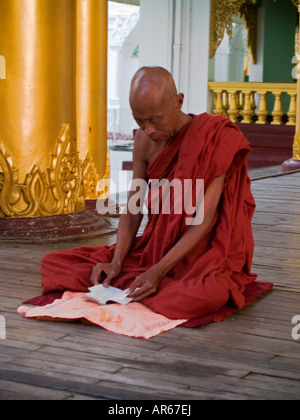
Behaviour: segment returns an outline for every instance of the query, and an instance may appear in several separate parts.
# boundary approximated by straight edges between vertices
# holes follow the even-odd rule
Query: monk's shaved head
[[[131,84],[130,97],[130,103],[133,117],[141,129],[154,141],[166,142],[170,139],[189,121],[190,117],[185,114],[181,111],[184,97],[182,93],[178,94],[174,80],[171,74],[165,69],[161,67],[142,67],[134,76]]]
[[[177,95],[177,91],[175,83],[173,78],[171,74],[165,69],[161,67],[141,67],[134,76],[131,85],[130,100],[131,104],[135,99],[149,97],[152,99],[158,96],[162,97],[167,93],[170,99],[174,99]]]

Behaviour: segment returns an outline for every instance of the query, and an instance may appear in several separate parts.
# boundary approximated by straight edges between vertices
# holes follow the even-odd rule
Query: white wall
[[[147,65],[160,65],[173,73],[179,91],[185,94],[185,100],[184,111],[198,114],[207,110],[207,102],[208,94],[207,90],[208,74],[210,9],[210,0],[141,0],[141,6],[140,25],[141,31],[140,54],[140,66]]]
[[[207,111],[208,91],[207,85],[208,81],[209,49],[210,33],[210,0],[183,0],[183,33],[182,63],[180,83],[181,90],[185,93],[186,97],[185,111],[197,114]]]
[[[173,34],[173,16],[174,0],[141,0],[140,5],[140,26],[141,30],[140,35],[140,67],[152,65],[164,67],[171,72],[172,60]]]
[[[233,23],[233,32],[230,40],[225,30],[223,39],[215,54],[214,61],[214,73],[213,80],[220,82],[244,82],[244,69],[245,57],[248,53],[247,44],[247,31],[245,25],[240,23]]]
[[[132,138],[134,128],[138,128],[136,124],[133,120],[129,104],[129,92],[131,79],[139,67],[139,61],[138,57],[133,56],[133,52],[139,44],[140,40],[139,21],[139,14],[140,8],[136,6],[109,2],[108,48],[108,131],[110,136],[127,139]]]

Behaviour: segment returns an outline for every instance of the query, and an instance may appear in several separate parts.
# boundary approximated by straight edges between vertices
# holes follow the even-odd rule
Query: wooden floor
[[[46,245],[13,245],[1,244],[0,303],[0,314],[6,318],[6,340],[0,340],[0,399],[131,399],[139,400],[263,399],[300,399],[300,341],[292,338],[292,318],[300,313],[300,173],[254,180],[252,186],[257,203],[257,209],[253,223],[256,245],[253,269],[262,281],[275,282],[274,290],[247,308],[219,324],[211,324],[203,328],[195,329],[178,328],[149,340],[135,339],[117,335],[95,326],[76,323],[67,324],[32,321],[23,318],[15,311],[21,302],[40,293],[39,263],[42,255],[52,250],[67,249],[83,244],[92,245],[114,242],[115,237],[98,238],[77,242]]]

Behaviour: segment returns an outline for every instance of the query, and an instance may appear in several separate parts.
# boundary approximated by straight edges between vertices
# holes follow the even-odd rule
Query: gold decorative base
[[[298,170],[300,169],[300,134],[296,133],[294,137],[293,148],[293,158],[290,159],[282,163],[282,172],[288,172]]]
[[[293,159],[286,160],[288,161],[283,162],[282,167],[282,172],[289,172],[296,171],[300,170],[300,160],[298,160],[291,158]]]
[[[30,243],[34,244],[43,243],[73,242],[73,241],[113,234],[117,232],[118,218],[102,217],[96,214],[94,209],[95,205],[90,204],[85,211],[73,214],[62,215],[34,218],[0,218],[0,243]]]
[[[81,212],[85,209],[85,200],[94,200],[108,197],[110,171],[109,152],[107,156],[106,171],[104,176],[105,182],[105,188],[101,188],[101,179],[89,152],[83,163],[79,158],[76,146],[76,141],[70,137],[70,124],[64,124],[60,135],[50,159],[50,165],[46,172],[42,171],[37,163],[33,164],[31,171],[26,175],[23,184],[19,180],[19,169],[14,166],[13,158],[0,143],[0,219],[4,217],[15,218],[33,218]]]
[[[23,183],[19,183],[19,170],[14,166],[12,158],[3,145],[0,145],[0,217],[20,218],[49,216],[79,212],[84,210],[85,206],[84,187],[81,167],[76,146],[76,141],[70,137],[70,124],[64,124],[53,154],[52,153],[50,165],[46,172],[42,172],[38,164],[34,164],[30,173],[27,174]]]

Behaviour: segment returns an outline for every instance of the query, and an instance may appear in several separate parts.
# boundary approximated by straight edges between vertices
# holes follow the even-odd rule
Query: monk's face
[[[183,99],[183,95],[181,94],[172,97],[167,90],[151,89],[145,91],[138,95],[134,95],[131,99],[131,106],[134,119],[142,130],[155,142],[165,142],[177,133]]]

